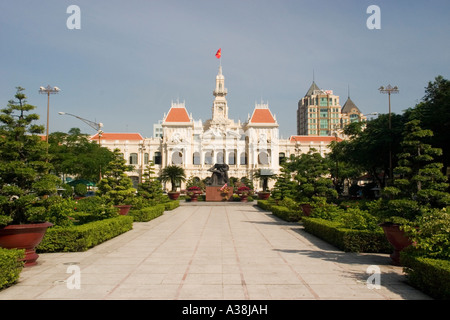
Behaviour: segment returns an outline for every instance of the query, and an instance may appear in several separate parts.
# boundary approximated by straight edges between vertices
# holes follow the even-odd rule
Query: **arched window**
[[[236,163],[236,152],[237,151],[233,150],[229,152],[228,157],[228,164],[231,165],[235,165]]]
[[[220,150],[217,154],[216,163],[223,164],[224,162],[224,153],[221,151]]]
[[[148,153],[144,153],[144,164],[148,164],[149,162],[149,154]]]
[[[248,163],[248,159],[247,154],[246,152],[242,152],[240,156],[240,164],[243,165],[247,165]]]
[[[266,151],[261,151],[258,155],[258,164],[263,165],[268,165],[270,162],[269,153]]]
[[[183,164],[183,154],[182,152],[177,150],[172,153],[172,164],[176,165],[180,165]]]
[[[205,158],[204,160],[205,164],[209,165],[213,163],[213,152],[211,151],[207,151],[205,154]]]

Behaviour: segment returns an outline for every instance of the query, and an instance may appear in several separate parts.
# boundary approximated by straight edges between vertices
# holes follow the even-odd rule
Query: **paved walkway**
[[[394,300],[429,299],[426,295],[408,285],[400,267],[391,266],[389,255],[345,253],[305,232],[299,224],[285,222],[250,204],[231,203],[227,205],[200,203],[196,205],[183,203],[180,207],[146,223],[134,223],[133,230],[82,253],[66,253],[40,254],[38,265],[24,269],[17,284],[0,292],[0,300],[15,299],[103,299],[217,300],[235,300],[306,299],[311,300],[330,299]],[[368,266],[379,266],[380,272],[380,289],[369,289],[366,281],[371,274],[367,273]],[[78,275],[80,280],[78,289],[76,279]]]

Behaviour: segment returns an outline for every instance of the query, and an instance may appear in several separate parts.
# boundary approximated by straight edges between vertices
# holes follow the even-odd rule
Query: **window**
[[[217,153],[217,163],[219,164],[223,164],[224,162],[224,153],[221,151]]]
[[[193,157],[193,165],[200,165],[201,163],[200,157],[200,153],[198,152],[194,152]]]
[[[228,164],[231,165],[235,165],[236,163],[236,154],[235,150],[234,150],[230,151],[230,152],[228,156]]]
[[[162,163],[162,161],[161,152],[155,152],[154,157],[154,164],[157,165],[161,165]]]
[[[172,154],[172,164],[177,165],[175,164],[179,164],[179,165],[183,163],[183,153],[180,151],[174,151]]]
[[[323,129],[328,129],[328,120],[326,119],[320,119],[320,128]]]
[[[261,151],[258,155],[258,164],[262,165],[266,165],[270,164],[270,157],[268,152],[266,151]]]
[[[205,154],[205,158],[204,162],[209,165],[213,163],[213,152],[211,151],[207,151]]]
[[[149,154],[148,153],[144,153],[144,164],[148,164],[149,162]]]
[[[351,114],[350,117],[350,121],[353,122],[358,122],[359,120],[359,116],[356,114]]]
[[[321,108],[320,111],[320,116],[321,118],[325,118],[328,117],[328,109],[326,108]]]
[[[284,161],[286,157],[285,153],[279,153],[279,162],[280,164],[284,162],[282,161]]]
[[[135,165],[138,164],[138,157],[137,153],[131,153],[129,158],[129,162],[131,165]]]
[[[240,164],[243,165],[247,165],[247,154],[244,152],[242,152],[240,156]]]

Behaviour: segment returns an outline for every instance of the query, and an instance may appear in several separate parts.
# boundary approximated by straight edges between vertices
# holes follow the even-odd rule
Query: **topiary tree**
[[[135,196],[136,190],[133,186],[132,180],[126,173],[127,171],[131,171],[132,167],[127,165],[119,149],[113,150],[114,158],[108,165],[104,174],[104,178],[97,184],[98,189],[96,194],[105,197],[106,201],[113,203],[115,205],[122,205],[131,203],[134,196]]]
[[[27,103],[24,88],[18,87],[15,96],[16,100],[10,100],[7,107],[1,110],[0,121],[0,225],[13,224],[22,224],[47,221],[46,208],[38,198],[55,194],[60,181],[58,177],[50,174],[52,167],[48,161],[47,152],[47,145],[39,134],[44,133],[44,127],[33,123],[40,118],[37,114],[31,113],[36,107]]]
[[[138,185],[138,195],[142,197],[146,200],[153,200],[157,202],[160,202],[163,196],[163,192],[162,187],[160,180],[156,177],[154,177],[155,172],[154,169],[154,163],[150,162],[146,168],[142,177],[143,182]]]
[[[393,187],[386,187],[383,192],[393,198],[389,203],[391,207],[402,203],[406,206],[404,214],[405,218],[412,219],[421,212],[421,207],[442,208],[450,204],[450,195],[447,191],[448,186],[447,182],[447,177],[443,175],[442,170],[443,165],[434,161],[434,158],[442,154],[442,150],[438,148],[434,148],[425,141],[434,135],[431,130],[423,130],[420,126],[420,120],[412,120],[406,124],[402,144],[402,151],[398,156],[399,162],[399,166],[395,168],[395,172],[398,176]]]

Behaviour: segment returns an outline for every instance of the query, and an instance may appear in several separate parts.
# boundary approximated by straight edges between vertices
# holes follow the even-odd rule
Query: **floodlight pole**
[[[379,89],[380,93],[388,94],[389,108],[389,130],[390,138],[392,138],[392,133],[391,112],[391,97],[390,99],[391,94],[395,94],[400,92],[397,86],[392,87],[390,84],[386,87],[381,86]],[[393,182],[393,177],[392,156],[392,143],[390,140],[389,151],[389,156],[390,178],[391,182]]]
[[[47,152],[47,156],[48,154],[48,150],[49,130],[49,110],[50,98],[50,94],[55,94],[59,93],[60,89],[57,87],[52,87],[49,85],[46,87],[40,87],[39,93],[43,94],[47,94],[48,98],[47,105],[47,117],[46,134]]]

